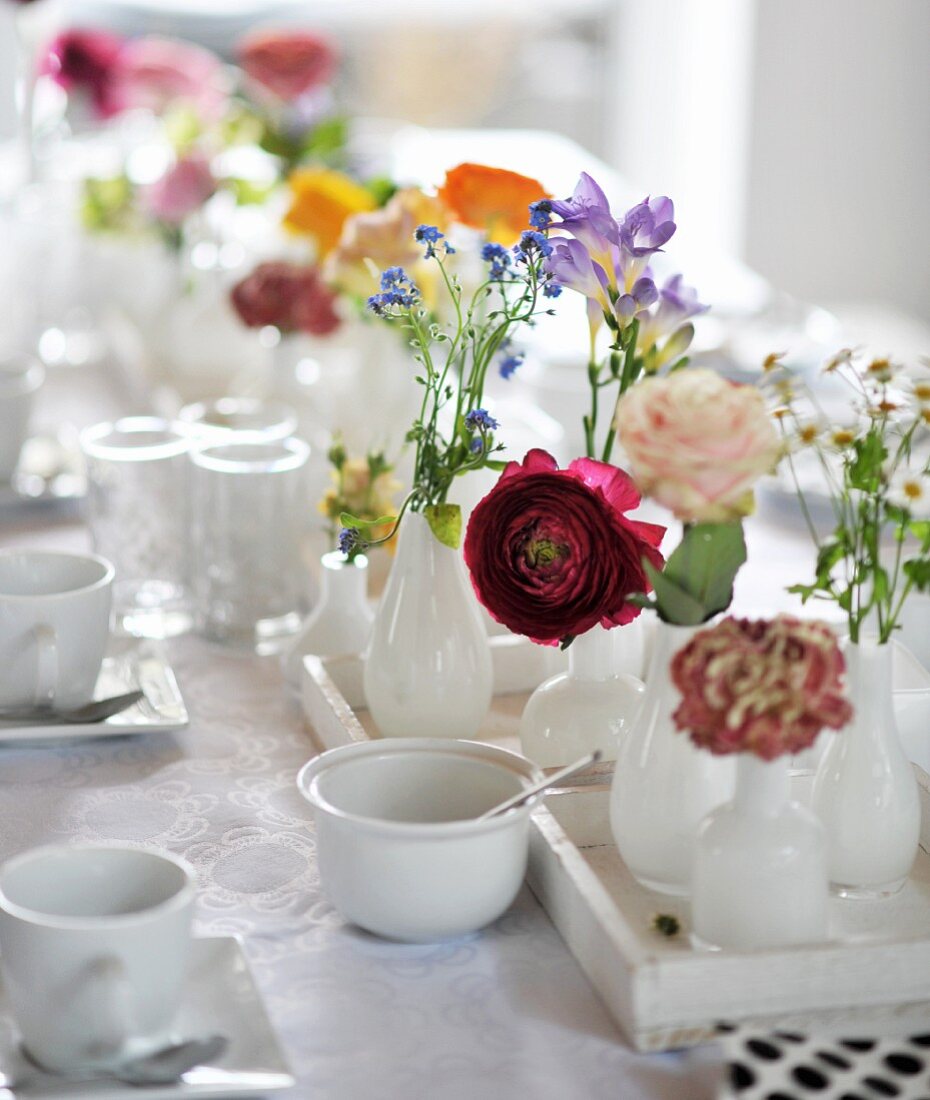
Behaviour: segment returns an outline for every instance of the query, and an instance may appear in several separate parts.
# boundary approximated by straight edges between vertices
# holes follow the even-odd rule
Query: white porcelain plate
[[[4,995],[0,991],[0,1070],[0,1100],[95,1100],[99,1097],[114,1100],[182,1100],[261,1095],[292,1087],[295,1082],[270,1024],[237,937],[206,937],[193,940],[187,992],[176,1025],[177,1038],[218,1032],[229,1038],[228,1050],[212,1065],[193,1068],[177,1084],[139,1088],[118,1082],[73,1082],[51,1075],[36,1076],[36,1071],[20,1052],[16,1028]],[[25,1083],[17,1088],[15,1082],[21,1077]]]
[[[138,689],[144,690],[145,699],[104,721],[90,724],[55,724],[19,723],[0,720],[0,744],[75,740],[131,734],[163,733],[181,729],[188,725],[188,715],[173,672],[161,658],[144,648],[137,648],[120,655],[106,657],[95,688],[94,699],[103,699]]]

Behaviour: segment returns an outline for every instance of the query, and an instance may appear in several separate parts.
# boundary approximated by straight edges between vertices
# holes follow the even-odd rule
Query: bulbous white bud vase
[[[530,697],[523,712],[520,729],[522,750],[534,763],[545,768],[565,765],[597,748],[605,761],[616,761],[623,735],[628,731],[642,700],[644,685],[640,679],[623,671],[631,662],[631,655],[625,652],[627,640],[635,648],[641,636],[635,629],[638,619],[628,626],[607,630],[598,624],[575,639],[568,648],[569,669],[545,681]]]
[[[422,514],[406,513],[401,524],[397,552],[375,620],[364,670],[364,691],[373,717],[383,736],[474,738],[490,707],[492,691],[492,666],[487,635],[479,614],[477,601],[468,579],[461,553],[438,542]]]

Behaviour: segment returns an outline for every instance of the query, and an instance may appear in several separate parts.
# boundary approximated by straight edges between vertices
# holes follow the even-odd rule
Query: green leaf
[[[429,505],[423,510],[432,532],[439,542],[453,549],[457,549],[460,545],[462,524],[461,508],[454,504]]]
[[[358,518],[347,512],[341,512],[339,519],[343,527],[358,529],[360,529],[365,526],[366,521]]]
[[[905,573],[919,591],[925,591],[930,589],[930,560],[924,559],[916,559],[905,562],[903,569]]]
[[[487,468],[499,472],[503,471],[509,464],[509,462],[502,460],[492,460],[488,459],[485,464],[485,468]]]
[[[652,564],[644,560],[644,567],[653,586],[656,598],[656,608],[662,620],[679,625],[697,625],[704,621],[707,617],[703,603],[694,597],[684,588],[663,573],[656,570]]]
[[[648,571],[655,588],[659,614],[666,621],[683,625],[693,625],[706,620],[731,605],[735,575],[746,559],[746,550],[742,526],[738,523],[697,524],[687,528],[680,544],[668,559],[659,585],[655,585],[654,570]]]

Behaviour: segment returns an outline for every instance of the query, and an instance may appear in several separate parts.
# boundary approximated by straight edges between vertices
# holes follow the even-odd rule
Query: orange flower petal
[[[339,241],[345,221],[353,214],[373,210],[377,204],[370,192],[350,178],[341,173],[325,169],[298,169],[287,179],[293,194],[292,203],[283,220],[284,226],[295,233],[311,235],[316,240],[320,257],[325,256]]]
[[[464,163],[448,171],[444,183],[439,191],[439,197],[461,223],[487,232],[489,239],[504,245],[511,245],[517,242],[522,232],[530,228],[528,205],[541,199],[551,197],[539,181],[511,171],[478,164]]]

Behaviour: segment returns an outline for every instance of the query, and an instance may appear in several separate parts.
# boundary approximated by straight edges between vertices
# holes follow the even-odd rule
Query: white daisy
[[[914,519],[930,519],[930,477],[925,471],[902,467],[893,476],[889,487],[888,498],[890,502],[899,507],[908,510]]]

